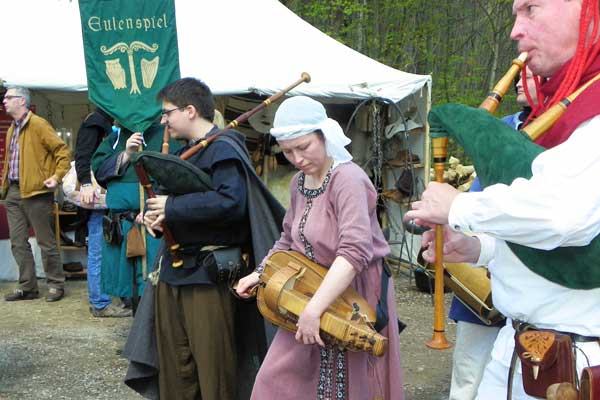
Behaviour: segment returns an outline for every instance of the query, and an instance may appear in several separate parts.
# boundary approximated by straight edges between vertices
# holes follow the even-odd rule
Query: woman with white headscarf
[[[299,171],[291,181],[291,201],[283,223],[283,233],[271,251],[292,249],[329,268],[324,280],[300,316],[295,334],[282,329],[278,330],[256,379],[251,399],[333,399],[366,400],[403,399],[397,319],[393,284],[389,281],[387,304],[390,324],[380,332],[389,339],[387,353],[382,357],[375,357],[364,352],[358,353],[341,351],[335,346],[326,346],[319,334],[320,317],[330,304],[351,285],[375,308],[381,291],[383,257],[390,252],[376,217],[377,193],[365,172],[351,160],[353,156],[343,147],[350,143],[337,122],[327,117],[324,107],[318,102],[302,95],[285,100],[277,111],[271,133],[277,140],[285,156]],[[257,284],[262,270],[260,265],[255,272],[240,280],[237,291],[240,296],[249,298],[251,289]]]

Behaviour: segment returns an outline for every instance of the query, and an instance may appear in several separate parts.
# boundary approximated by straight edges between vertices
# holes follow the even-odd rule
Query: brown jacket
[[[64,141],[60,139],[50,124],[44,119],[29,111],[25,119],[18,139],[19,143],[19,186],[22,199],[53,191],[47,188],[43,183],[47,178],[54,177],[60,183],[70,168],[70,150]],[[2,177],[2,198],[5,198],[8,187],[8,176],[11,140],[15,127],[14,121],[7,132],[5,145],[6,147],[4,169]]]

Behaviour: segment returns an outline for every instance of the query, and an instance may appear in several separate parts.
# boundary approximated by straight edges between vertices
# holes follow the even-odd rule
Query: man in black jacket
[[[228,140],[217,140],[187,160],[206,173],[212,182],[212,190],[178,195],[160,195],[147,201],[144,221],[150,234],[164,226],[168,227],[181,247],[184,265],[176,269],[172,265],[172,255],[166,250],[159,255],[159,280],[156,290],[156,332],[158,352],[160,398],[179,399],[200,397],[205,400],[236,400],[238,383],[238,357],[235,321],[236,303],[227,286],[211,272],[215,267],[213,249],[247,248],[251,236],[248,212],[248,193],[244,162],[234,146],[244,148],[244,136],[234,131],[228,131]],[[185,140],[189,144],[180,150],[180,154],[200,141],[215,134],[219,129],[213,125],[214,103],[211,91],[204,83],[192,78],[181,79],[162,89],[157,96],[163,107],[161,123],[167,126],[172,138]]]
[[[75,166],[78,180],[80,184],[80,198],[81,206],[91,210],[87,221],[88,233],[88,255],[87,272],[88,296],[92,315],[96,317],[124,317],[131,316],[131,310],[121,308],[112,304],[111,298],[101,290],[102,238],[102,218],[105,213],[102,209],[94,209],[94,204],[98,198],[97,194],[98,186],[93,183],[90,166],[92,157],[102,140],[112,131],[112,118],[104,110],[97,108],[94,112],[88,115],[82,124],[78,132],[75,150]]]

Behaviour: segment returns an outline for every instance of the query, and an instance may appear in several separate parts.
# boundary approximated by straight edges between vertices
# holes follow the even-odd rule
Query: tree
[[[433,80],[432,97],[434,103],[457,102],[473,105],[479,104],[497,80],[507,69],[516,54],[515,46],[509,38],[512,21],[512,0],[438,0],[426,2],[419,0],[280,0],[283,4],[307,21],[335,39],[376,60],[407,72],[432,75]],[[506,114],[517,107],[505,107]]]

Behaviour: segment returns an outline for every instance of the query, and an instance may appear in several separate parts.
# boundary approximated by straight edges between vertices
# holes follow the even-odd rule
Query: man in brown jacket
[[[53,192],[70,168],[70,153],[68,147],[57,135],[49,123],[29,110],[30,102],[30,93],[26,88],[14,87],[8,89],[3,100],[5,110],[14,120],[7,133],[4,169],[2,179],[2,195],[7,213],[12,253],[19,267],[19,285],[13,292],[5,296],[5,301],[28,300],[39,297],[33,254],[28,241],[28,228],[32,226],[41,251],[43,264],[49,289],[46,301],[58,301],[64,296],[64,275],[61,258],[56,241],[53,218]]]

